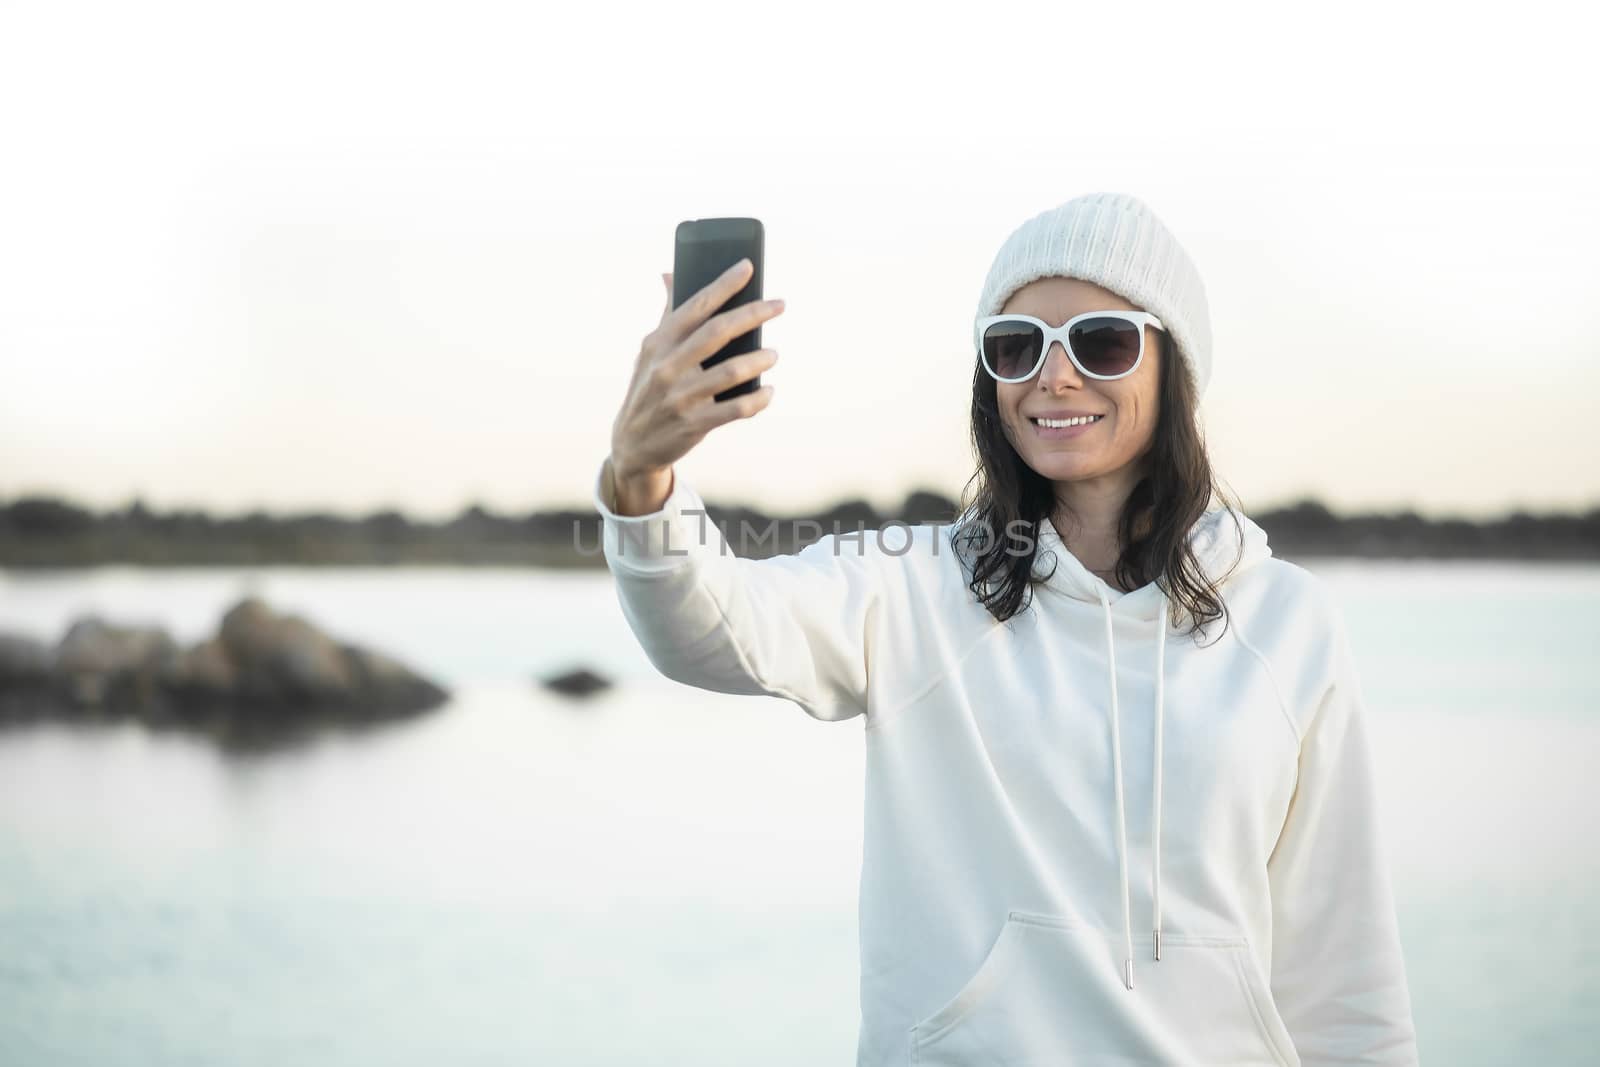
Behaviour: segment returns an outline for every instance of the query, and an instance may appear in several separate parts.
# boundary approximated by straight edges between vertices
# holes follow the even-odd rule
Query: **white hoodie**
[[[821,721],[864,716],[866,784],[859,922],[861,976],[858,1065],[1230,1065],[1417,1064],[1418,1052],[1379,815],[1364,705],[1342,616],[1320,578],[1272,555],[1259,525],[1216,506],[1190,532],[1194,555],[1223,592],[1231,616],[1208,625],[1202,642],[1169,624],[1169,603],[1155,583],[1124,594],[1086,570],[1046,521],[1037,532],[1036,574],[1049,575],[1026,610],[1001,624],[973,597],[946,524],[825,535],[794,555],[738,557],[692,487],[677,473],[664,508],[648,516],[617,516],[606,462],[593,493],[623,613],[651,661],[668,678],[710,691],[783,697]]]

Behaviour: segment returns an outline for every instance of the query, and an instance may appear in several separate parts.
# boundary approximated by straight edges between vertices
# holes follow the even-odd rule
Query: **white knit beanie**
[[[1190,370],[1197,399],[1204,394],[1211,373],[1211,331],[1206,293],[1196,266],[1165,225],[1141,200],[1126,194],[1103,192],[1078,196],[1027,220],[1005,240],[989,270],[978,305],[977,317],[999,314],[1012,293],[1030,282],[1048,276],[1073,277],[1095,283],[1160,318]]]

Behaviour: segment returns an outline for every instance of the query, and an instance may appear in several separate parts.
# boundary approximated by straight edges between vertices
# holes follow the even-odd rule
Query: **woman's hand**
[[[731,341],[784,311],[782,299],[762,300],[711,315],[744,286],[753,267],[743,259],[674,310],[670,272],[662,275],[669,296],[657,327],[644,338],[625,400],[613,426],[610,460],[618,514],[631,515],[648,514],[662,507],[672,486],[672,464],[690,451],[716,426],[756,414],[770,403],[774,387],[768,384],[753,392],[718,402],[714,396],[769,369],[777,360],[777,352],[769,347],[734,356],[706,369],[700,364]]]

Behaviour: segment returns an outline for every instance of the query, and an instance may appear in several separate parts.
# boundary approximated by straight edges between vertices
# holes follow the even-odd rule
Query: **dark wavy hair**
[[[1160,414],[1151,447],[1143,458],[1147,471],[1129,495],[1119,522],[1119,540],[1123,547],[1114,570],[1120,586],[1132,590],[1155,581],[1172,602],[1174,617],[1188,617],[1192,633],[1220,617],[1228,614],[1218,588],[1206,577],[1187,540],[1190,529],[1208,507],[1213,494],[1236,516],[1240,505],[1225,498],[1212,467],[1198,421],[1197,393],[1168,332],[1153,330],[1159,346]],[[1006,621],[1030,604],[1039,523],[1047,521],[1058,505],[1051,481],[1028,467],[1006,435],[998,409],[996,383],[975,357],[969,431],[978,465],[962,494],[961,516],[952,533],[952,546],[968,561],[969,589],[998,621]],[[1035,551],[1022,553],[1020,547],[1031,536]]]

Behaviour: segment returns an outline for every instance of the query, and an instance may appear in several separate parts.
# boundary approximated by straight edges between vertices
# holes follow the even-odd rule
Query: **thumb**
[[[665,319],[666,315],[672,311],[672,272],[665,272],[661,275],[666,291],[666,301],[663,309],[662,318]]]

